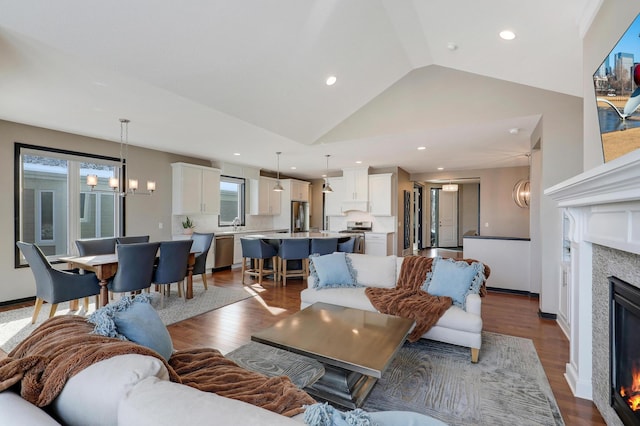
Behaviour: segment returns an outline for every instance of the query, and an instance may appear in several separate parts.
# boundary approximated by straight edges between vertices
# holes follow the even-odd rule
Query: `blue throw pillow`
[[[168,361],[173,351],[172,341],[168,331],[157,313],[150,303],[150,296],[146,294],[141,294],[132,299],[126,297],[115,303],[110,304],[98,310],[89,316],[88,321],[95,325],[94,333],[109,337],[114,337],[123,340],[128,340],[149,348],[157,352]]]
[[[478,293],[481,285],[485,278],[483,273],[484,267],[483,263],[475,262],[469,264],[465,261],[456,261],[452,259],[444,259],[440,257],[436,257],[433,262],[432,269],[428,274],[422,289],[435,296],[447,296],[453,298],[453,304],[465,309],[466,299],[467,295],[471,293]]]
[[[336,252],[328,255],[319,255],[315,254],[310,256],[310,274],[314,277],[315,281],[314,287],[319,289],[337,287],[358,287],[356,273],[351,264],[351,260],[342,252]]]

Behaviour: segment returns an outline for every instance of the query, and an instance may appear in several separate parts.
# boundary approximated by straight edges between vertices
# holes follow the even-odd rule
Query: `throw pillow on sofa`
[[[123,340],[128,340],[149,348],[157,352],[168,361],[173,351],[172,340],[165,326],[157,313],[150,303],[151,296],[147,294],[141,294],[132,299],[126,297],[117,302],[108,305],[99,309],[88,317],[88,321],[95,325],[94,333],[109,337],[114,337]]]
[[[390,256],[377,256],[355,253],[348,253],[347,257],[351,262],[352,266],[357,273],[357,283],[368,287],[389,288],[394,288],[397,282],[396,275],[396,269],[397,257],[392,255]]]
[[[453,298],[453,304],[465,309],[466,299],[467,295],[471,293],[478,294],[484,278],[484,265],[479,262],[474,262],[470,264],[465,261],[457,261],[449,258],[445,259],[437,256],[433,261],[432,267],[432,271],[428,273],[422,289],[435,296],[447,296]]]
[[[310,273],[313,277],[315,281],[314,287],[318,289],[340,287],[358,287],[356,273],[352,266],[349,258],[342,252],[336,252],[331,254],[323,255],[314,254],[309,256],[310,264]]]

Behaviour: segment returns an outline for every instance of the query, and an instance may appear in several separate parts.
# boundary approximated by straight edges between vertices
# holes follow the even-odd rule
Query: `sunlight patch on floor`
[[[287,311],[286,309],[274,307],[267,305],[263,298],[260,297],[259,293],[267,290],[261,287],[257,288],[250,286],[244,286],[244,290],[253,296],[253,299],[258,301],[269,313],[275,316],[279,315]]]

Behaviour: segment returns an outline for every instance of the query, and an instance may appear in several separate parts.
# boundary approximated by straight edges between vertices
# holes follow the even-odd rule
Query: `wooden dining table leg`
[[[109,302],[109,297],[107,285],[108,285],[108,281],[103,279],[101,279],[99,283],[100,285],[100,306],[106,306]]]
[[[193,267],[189,267],[188,269],[187,280],[187,285],[185,299],[189,299],[193,298]]]
[[[185,299],[189,299],[193,298],[193,271],[195,263],[195,254],[190,254],[188,263],[187,274],[187,285],[185,295]]]

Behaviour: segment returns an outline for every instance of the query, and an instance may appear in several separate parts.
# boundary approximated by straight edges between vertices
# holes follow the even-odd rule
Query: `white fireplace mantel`
[[[543,193],[558,202],[559,207],[574,207],[605,204],[640,200],[640,149],[594,168],[549,188]]]
[[[570,357],[565,376],[574,394],[580,398],[592,399],[592,278],[593,274],[592,259],[592,243],[640,255],[640,149],[631,153],[590,170],[558,184],[545,190],[544,194],[558,203],[558,207],[565,208],[571,224],[568,236],[571,243],[571,274],[568,292],[570,311]]]

